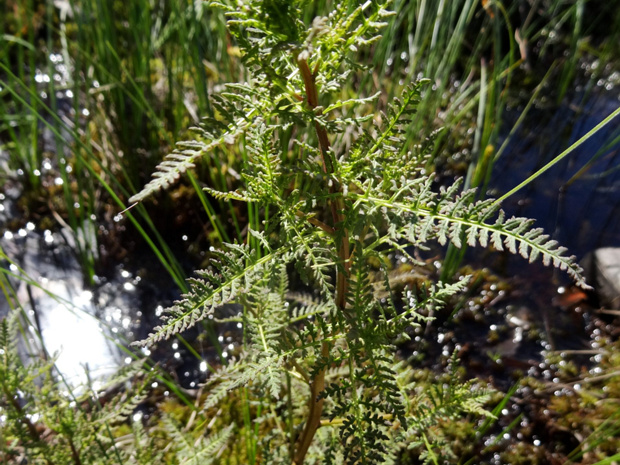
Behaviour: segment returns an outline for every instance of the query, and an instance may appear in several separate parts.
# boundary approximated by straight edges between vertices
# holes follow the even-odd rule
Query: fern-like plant
[[[233,390],[243,387],[259,407],[250,409],[256,426],[258,458],[263,463],[393,463],[405,446],[428,440],[425,430],[442,419],[466,412],[482,414],[488,392],[454,381],[429,393],[418,393],[406,366],[395,358],[394,341],[407,335],[407,328],[419,325],[451,295],[465,289],[468,280],[403,287],[390,280],[391,254],[395,251],[415,266],[413,249],[423,249],[429,241],[502,249],[564,269],[580,284],[585,286],[580,269],[562,248],[525,218],[507,218],[492,200],[476,201],[474,191],[463,191],[459,180],[448,188],[436,189],[425,169],[426,156],[433,144],[433,134],[414,147],[404,146],[404,130],[414,117],[426,79],[403,86],[401,96],[379,113],[381,92],[366,97],[344,96],[342,90],[366,70],[356,60],[362,49],[371,50],[390,14],[388,2],[341,0],[329,15],[304,24],[302,10],[309,2],[282,0],[241,0],[234,2],[211,2],[211,7],[223,9],[247,70],[247,81],[226,85],[212,100],[215,117],[203,120],[193,140],[183,142],[160,164],[151,182],[130,200],[136,203],[169,186],[203,156],[216,156],[217,147],[227,147],[244,155],[244,166],[237,188],[229,193],[206,189],[215,198],[246,203],[264,219],[260,227],[248,228],[244,244],[230,244],[212,254],[211,265],[191,279],[191,291],[166,311],[161,325],[141,344],[151,345],[180,333],[206,318],[224,319],[217,307],[236,302],[244,311],[231,319],[243,324],[245,345],[241,354],[215,374],[208,383],[204,410],[219,405]],[[307,293],[289,290],[290,273],[304,282]]]

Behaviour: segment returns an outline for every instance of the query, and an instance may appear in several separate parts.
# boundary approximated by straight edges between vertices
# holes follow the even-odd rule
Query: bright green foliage
[[[210,251],[211,263],[190,280],[191,289],[166,312],[163,323],[142,344],[153,344],[172,337],[204,320],[241,323],[244,329],[243,351],[212,375],[196,397],[191,419],[181,425],[174,415],[154,414],[152,422],[131,421],[137,407],[143,404],[153,376],[149,368],[133,364],[109,382],[116,395],[69,397],[53,378],[51,360],[24,365],[14,349],[15,317],[0,326],[0,461],[32,463],[206,464],[218,463],[396,463],[410,448],[426,449],[420,460],[429,463],[448,463],[456,460],[441,431],[442,422],[471,414],[491,416],[484,408],[490,392],[458,377],[455,357],[446,376],[431,387],[415,380],[413,369],[395,355],[395,345],[406,338],[410,328],[431,322],[431,315],[451,296],[465,290],[469,280],[404,285],[390,275],[394,254],[415,267],[414,249],[424,249],[430,242],[507,250],[566,270],[579,284],[585,285],[579,269],[566,252],[527,219],[506,217],[491,200],[481,201],[459,181],[446,188],[437,188],[427,170],[429,154],[437,152],[434,134],[416,134],[418,110],[426,80],[406,84],[391,103],[383,104],[382,92],[350,98],[366,69],[356,61],[373,47],[386,23],[390,2],[342,0],[330,15],[303,22],[314,2],[277,0],[220,1],[210,5],[226,12],[230,31],[240,49],[245,69],[240,81],[220,88],[204,106],[213,111],[194,130],[197,138],[179,143],[158,167],[153,180],[130,200],[136,203],[169,186],[205,156],[217,167],[220,148],[238,154],[244,168],[231,176],[232,191],[204,188],[209,194],[223,201],[246,202],[259,217],[245,230],[246,242]],[[428,69],[443,68],[457,55],[437,53],[440,61],[430,60]],[[172,18],[156,42],[166,40],[182,22]],[[191,3],[186,16],[203,14],[201,3]],[[240,311],[235,317],[223,317],[223,306]],[[420,145],[409,146],[412,135],[419,137]],[[436,45],[434,32],[428,46]],[[448,33],[452,40],[464,35]],[[141,122],[144,112],[135,112]]]
[[[230,84],[212,99],[216,117],[207,119],[197,130],[197,140],[184,142],[160,164],[153,180],[131,200],[139,201],[170,185],[201,156],[216,156],[215,147],[234,146],[244,155],[244,166],[236,191],[206,190],[219,199],[248,202],[265,220],[247,229],[246,245],[228,245],[226,251],[214,251],[212,265],[191,281],[192,290],[168,310],[163,323],[144,343],[151,344],[179,333],[207,317],[218,317],[218,305],[236,303],[242,311],[234,320],[243,324],[245,345],[242,354],[210,378],[205,410],[219,405],[234,390],[244,386],[261,404],[252,410],[259,460],[265,463],[393,463],[409,444],[427,444],[428,460],[436,460],[428,429],[439,422],[466,413],[483,415],[488,393],[451,376],[447,384],[422,393],[408,378],[408,370],[394,355],[394,341],[405,336],[407,329],[423,321],[450,296],[463,290],[468,280],[401,289],[390,280],[391,253],[396,251],[415,266],[412,249],[425,247],[429,241],[502,249],[564,269],[582,286],[581,268],[528,219],[506,217],[491,201],[475,201],[475,191],[463,191],[461,181],[437,190],[425,170],[425,160],[433,147],[434,133],[416,147],[405,146],[405,130],[415,117],[424,80],[409,84],[384,112],[376,112],[381,92],[366,98],[342,99],[338,91],[364,69],[353,60],[354,52],[375,42],[390,13],[387,2],[342,1],[328,17],[316,17],[310,25],[302,23],[301,2],[256,1],[211,4],[226,11],[231,32],[241,49],[248,76],[244,84]],[[307,295],[290,293],[288,280],[291,272],[316,292]]]
[[[183,299],[167,310],[163,325],[155,328],[155,334],[151,334],[144,344],[153,343],[171,336],[189,328],[213,313],[216,307],[229,303],[250,290],[274,262],[282,260],[281,253],[273,253],[258,259],[256,253],[251,253],[247,247],[230,244],[229,251],[225,253],[213,251],[219,260],[212,260],[212,266],[219,272],[215,273],[211,269],[196,271],[198,277],[189,280],[192,287],[191,291],[183,296]]]

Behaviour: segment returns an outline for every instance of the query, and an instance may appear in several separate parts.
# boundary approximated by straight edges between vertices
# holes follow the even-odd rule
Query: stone
[[[620,309],[620,248],[614,247],[606,247],[597,249],[585,258],[583,264],[588,283],[593,286],[598,296],[600,304],[610,309]]]

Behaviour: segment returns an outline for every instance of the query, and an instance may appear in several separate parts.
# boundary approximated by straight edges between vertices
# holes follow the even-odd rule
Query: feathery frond
[[[463,189],[461,180],[438,189],[426,168],[438,131],[420,136],[421,144],[408,146],[409,134],[427,79],[409,83],[383,113],[374,110],[382,95],[343,97],[340,90],[362,67],[352,58],[358,49],[375,43],[390,14],[388,2],[338,1],[332,13],[304,24],[301,1],[254,0],[210,3],[223,10],[248,75],[247,82],[228,85],[212,98],[217,118],[205,119],[198,129],[200,140],[184,142],[160,165],[150,184],[131,200],[140,200],[171,183],[198,159],[224,144],[239,146],[243,167],[227,193],[208,186],[205,190],[217,199],[252,203],[246,245],[226,245],[226,251],[211,251],[211,265],[190,280],[191,290],[165,312],[164,322],[142,344],[152,344],[177,334],[216,312],[218,306],[234,302],[243,310],[236,318],[213,319],[217,322],[238,322],[243,329],[244,349],[214,373],[205,387],[207,395],[200,411],[209,413],[242,386],[244,396],[260,400],[258,410],[248,403],[242,428],[259,436],[249,449],[260,443],[266,460],[302,464],[310,454],[316,462],[357,464],[396,463],[399,452],[410,443],[427,444],[428,451],[441,440],[427,430],[461,414],[489,415],[484,409],[489,393],[457,378],[454,359],[447,382],[437,382],[423,392],[411,376],[411,371],[396,359],[393,343],[406,339],[409,327],[432,323],[435,310],[468,286],[468,278],[451,283],[393,279],[391,251],[398,250],[409,267],[418,266],[414,250],[426,250],[430,241],[462,247],[467,245],[504,250],[563,269],[582,286],[587,286],[573,257],[525,218],[509,218],[490,200],[477,200],[476,191]],[[179,457],[190,464],[203,459],[207,444],[194,445],[187,436],[169,425],[180,446]],[[289,281],[305,289],[289,294]]]
[[[250,290],[254,284],[262,278],[262,274],[272,266],[282,263],[285,250],[276,251],[260,258],[249,250],[247,246],[228,244],[228,252],[213,251],[215,259],[212,263],[212,269],[205,269],[196,272],[197,278],[190,278],[191,290],[172,306],[165,310],[164,324],[154,328],[154,332],[145,340],[138,345],[149,345],[177,334],[193,326],[198,322],[211,315],[216,308],[225,304],[233,302],[242,294]]]
[[[165,429],[171,436],[174,440],[172,443],[176,452],[177,457],[179,464],[188,465],[207,465],[219,462],[219,455],[226,446],[232,435],[232,426],[227,427],[213,434],[206,438],[202,437],[198,438],[197,440],[181,430],[174,420],[165,416],[164,421]]]

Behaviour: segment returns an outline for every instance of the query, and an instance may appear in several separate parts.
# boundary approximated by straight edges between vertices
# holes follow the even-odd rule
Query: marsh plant
[[[244,162],[234,190],[226,192],[205,188],[216,199],[247,203],[249,222],[244,242],[210,251],[211,263],[190,281],[191,291],[167,310],[162,323],[141,345],[151,345],[177,335],[205,319],[240,322],[243,328],[243,351],[209,378],[203,410],[214,409],[237,389],[243,389],[250,406],[253,448],[247,459],[264,463],[393,463],[406,447],[424,444],[428,447],[427,461],[433,458],[429,426],[466,411],[484,415],[488,392],[450,376],[450,381],[425,393],[418,392],[409,368],[395,357],[395,344],[407,338],[410,329],[428,321],[445,299],[468,286],[465,277],[454,282],[404,284],[392,280],[393,256],[412,267],[419,263],[414,254],[431,242],[505,250],[564,269],[582,286],[581,270],[562,248],[525,218],[506,218],[494,200],[477,201],[473,190],[463,190],[461,181],[438,189],[427,171],[427,156],[433,149],[434,134],[422,137],[416,146],[405,145],[404,133],[416,116],[416,107],[428,82],[424,79],[404,85],[399,96],[381,110],[381,92],[366,96],[345,96],[342,91],[368,71],[355,60],[363,53],[370,53],[390,15],[389,2],[341,1],[327,17],[315,17],[310,25],[301,21],[304,2],[257,0],[228,4],[212,2],[211,7],[224,9],[229,29],[239,48],[247,75],[245,82],[229,84],[211,98],[216,117],[204,119],[193,140],[182,142],[158,167],[150,183],[130,200],[136,203],[170,186],[202,157],[217,157],[220,150],[237,150]],[[232,303],[240,310],[235,317],[218,309]]]
[[[406,83],[393,101],[386,104],[381,91],[365,96],[347,94],[368,70],[357,60],[371,52],[390,16],[390,2],[342,0],[329,15],[304,22],[310,2],[281,0],[247,0],[209,5],[223,10],[244,65],[244,81],[225,85],[209,99],[214,116],[203,119],[192,140],[181,142],[158,166],[152,180],[130,200],[138,203],[168,187],[205,157],[216,165],[221,155],[233,151],[243,160],[241,173],[232,172],[232,191],[204,188],[211,196],[239,207],[246,204],[248,222],[244,241],[209,250],[210,263],[189,281],[191,290],[164,312],[162,323],[140,345],[152,345],[176,336],[204,320],[237,324],[243,328],[242,350],[211,375],[194,407],[202,419],[190,434],[168,417],[161,428],[172,440],[160,455],[139,422],[133,424],[136,447],[130,452],[107,445],[114,441],[104,421],[76,429],[77,421],[51,418],[60,425],[53,434],[66,454],[49,463],[88,463],[84,450],[111,463],[286,463],[299,465],[313,463],[396,463],[410,448],[425,450],[420,459],[428,463],[451,458],[449,445],[442,446],[433,426],[463,414],[490,415],[485,409],[490,391],[459,378],[455,356],[442,382],[424,391],[416,381],[413,368],[396,356],[395,345],[407,341],[415,328],[428,323],[447,298],[467,288],[467,277],[448,282],[402,278],[419,264],[418,254],[433,244],[503,249],[565,270],[579,285],[585,285],[580,269],[566,251],[525,218],[507,218],[493,199],[479,200],[475,191],[463,189],[460,179],[446,187],[436,187],[428,158],[433,151],[436,133],[419,135],[419,144],[409,145],[406,137],[424,93],[430,92],[428,80]],[[2,407],[12,415],[12,445],[34,449],[33,456],[50,457],[49,446],[13,395],[22,382],[7,360],[18,367],[5,323],[2,381],[5,395]],[[145,397],[121,403],[120,421]],[[149,379],[138,383],[142,393]],[[91,418],[77,411],[78,418]]]

